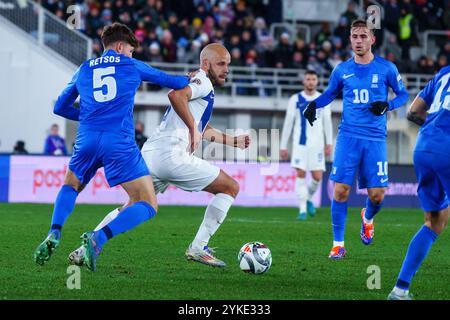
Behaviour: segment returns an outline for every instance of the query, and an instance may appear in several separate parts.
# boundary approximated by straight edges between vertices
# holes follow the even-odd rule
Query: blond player
[[[303,116],[303,112],[309,102],[320,96],[320,93],[316,90],[318,83],[318,77],[315,71],[309,70],[305,72],[303,82],[304,90],[292,96],[289,101],[283,127],[281,142],[280,157],[285,161],[288,157],[288,141],[293,128],[291,166],[297,170],[296,191],[299,202],[299,209],[298,220],[306,220],[307,213],[311,216],[315,216],[315,208],[312,201],[312,198],[321,182],[323,174],[325,170],[325,157],[330,155],[331,151],[332,137],[332,124],[330,107],[326,107],[317,114],[318,122],[312,127]],[[311,171],[312,179],[309,186],[306,182],[306,172]]]

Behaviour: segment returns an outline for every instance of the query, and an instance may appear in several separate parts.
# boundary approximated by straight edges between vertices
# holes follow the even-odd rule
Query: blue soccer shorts
[[[359,171],[358,178],[358,187],[361,189],[365,188],[388,187],[388,173],[387,150],[387,146],[385,141],[375,141],[338,135],[336,142],[334,160],[330,179],[335,182],[352,185],[357,171]]]
[[[414,165],[416,174],[418,181],[418,196],[424,211],[429,212],[442,210],[448,207],[449,203],[448,198],[450,195],[450,168],[448,160],[445,155],[441,155],[436,153],[432,153],[421,151],[414,151]]]
[[[69,163],[69,168],[83,184],[87,184],[96,173],[99,168],[104,167],[105,175],[110,187],[130,181],[149,174],[149,171],[136,144],[133,136],[122,133],[114,133],[91,131],[78,132],[72,157]]]

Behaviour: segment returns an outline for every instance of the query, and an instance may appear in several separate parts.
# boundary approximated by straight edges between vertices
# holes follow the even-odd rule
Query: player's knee
[[[341,202],[347,201],[350,193],[350,188],[348,188],[341,186],[339,186],[335,188],[334,193],[334,197],[336,201]]]
[[[384,198],[384,193],[382,192],[378,192],[369,196],[371,202],[375,205],[380,205]]]
[[[427,215],[425,223],[428,227],[438,234],[442,233],[442,232],[446,227],[448,223],[448,215],[446,212],[438,211],[434,211]]]

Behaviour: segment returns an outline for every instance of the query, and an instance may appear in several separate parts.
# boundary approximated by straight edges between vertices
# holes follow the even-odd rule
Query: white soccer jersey
[[[292,95],[289,101],[283,126],[281,142],[281,149],[287,149],[288,141],[292,131],[292,127],[294,127],[293,134],[293,148],[297,145],[305,146],[309,148],[324,150],[324,140],[326,144],[332,144],[332,128],[331,111],[329,106],[322,108],[317,108],[316,113],[317,120],[312,127],[303,115],[303,112],[309,102],[314,100],[322,94],[316,91],[314,95],[310,96],[306,95],[304,91],[301,91],[300,93]]]
[[[206,127],[212,114],[214,99],[214,91],[213,86],[205,71],[200,69],[196,76],[191,81],[189,85],[192,91],[192,95],[188,105],[200,132],[202,133]],[[187,144],[189,141],[189,130],[183,121],[174,110],[172,106],[170,106],[164,115],[161,124],[150,138],[153,141],[161,138],[176,137],[183,141]]]
[[[153,180],[155,192],[157,193],[164,192],[170,183],[186,191],[201,191],[212,183],[219,175],[220,169],[206,161],[188,153],[189,137],[189,130],[183,121],[176,113],[171,106],[168,108],[160,125],[145,143],[142,149],[142,155],[149,169]],[[203,70],[200,70],[196,76],[191,81],[189,85],[192,91],[192,95],[188,105],[200,132],[203,132],[210,119],[213,109],[214,93],[212,83]]]

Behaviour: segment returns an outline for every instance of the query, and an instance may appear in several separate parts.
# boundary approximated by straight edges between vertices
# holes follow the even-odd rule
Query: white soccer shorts
[[[324,148],[309,147],[302,145],[295,144],[293,147],[291,159],[291,165],[292,167],[300,169],[304,171],[325,171],[325,159]]]
[[[170,184],[188,192],[197,191],[201,191],[211,184],[218,176],[220,172],[219,168],[204,160],[192,155],[189,155],[185,148],[180,146],[178,142],[170,139],[164,140],[164,144],[160,142],[162,139],[151,142],[147,140],[142,149],[142,155],[150,171],[156,194],[164,192]]]

